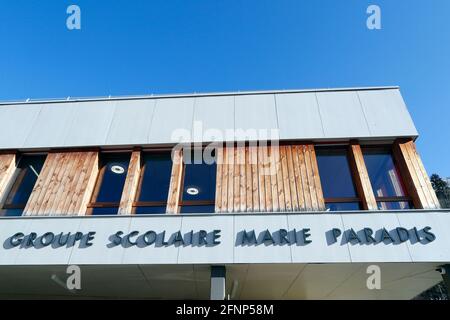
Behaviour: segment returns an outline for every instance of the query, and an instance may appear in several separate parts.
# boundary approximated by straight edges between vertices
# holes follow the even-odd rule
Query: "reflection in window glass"
[[[126,178],[130,158],[130,154],[105,154],[101,156],[101,163],[99,175],[93,197],[93,201],[90,205],[93,209],[89,211],[94,215],[111,214],[116,214],[119,206]],[[110,213],[104,213],[106,212],[112,212]]]
[[[362,209],[360,203],[358,202],[335,202],[333,203],[326,203],[326,210],[329,211],[347,211],[360,210]]]
[[[391,153],[386,151],[366,150],[364,152],[364,159],[369,175],[369,176],[374,192],[377,197],[386,197],[405,196],[406,194],[402,185],[399,173],[394,163]]]
[[[367,148],[363,150],[364,158],[373,190],[378,204],[378,208],[382,210],[389,210],[412,209],[412,204],[408,201],[404,201],[408,196],[403,185],[400,174],[395,164],[394,160],[390,151],[386,150],[374,149]],[[388,202],[385,198],[390,198]],[[394,198],[400,198],[397,200]]]
[[[378,206],[378,209],[383,210],[398,210],[409,209],[413,209],[413,204],[408,201],[388,202],[383,202],[379,201],[381,202],[377,202]]]
[[[141,174],[141,179],[134,211],[137,214],[142,214],[165,213],[169,189],[172,166],[171,152],[166,152],[164,153],[148,153],[143,156],[143,164]]]
[[[46,156],[38,156],[23,156],[19,162],[15,174],[16,178],[9,192],[3,207],[5,210],[4,214],[7,216],[21,216],[39,175],[42,169]]]
[[[317,148],[316,151],[317,161],[319,169],[319,173],[327,209],[330,211],[353,210],[361,210],[357,193],[353,181],[352,175],[347,156],[347,150],[343,148],[336,148],[332,149],[326,148]]]

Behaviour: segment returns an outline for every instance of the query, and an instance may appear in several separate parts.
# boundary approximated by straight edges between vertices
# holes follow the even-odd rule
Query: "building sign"
[[[213,247],[220,244],[221,230],[215,230],[192,230],[183,234],[181,230],[168,234],[165,230],[161,231],[149,230],[145,232],[133,231],[126,233],[122,231],[118,231],[110,235],[106,248],[120,246],[127,248],[135,246],[142,248],[150,246],[161,247],[178,246],[205,247]],[[390,231],[384,228],[376,230],[366,227],[361,230],[333,228],[327,231],[323,235],[327,240],[328,245],[361,244],[376,244],[393,245],[406,242],[427,244],[437,239],[430,226],[420,228],[414,227],[409,230],[400,226]],[[96,232],[92,231],[85,233],[81,232],[65,233],[46,232],[42,234],[17,232],[4,241],[4,249],[21,248],[38,248],[49,247],[54,248],[78,246],[80,248],[87,248],[95,244]],[[311,236],[311,228],[294,229],[288,230],[284,229],[272,230],[267,229],[262,231],[250,230],[239,230],[235,236],[235,246],[256,246],[260,245],[271,246],[297,245],[303,246],[312,243]]]

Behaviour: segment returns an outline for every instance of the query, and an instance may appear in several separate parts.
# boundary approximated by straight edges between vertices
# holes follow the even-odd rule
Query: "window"
[[[110,154],[102,154],[100,161],[100,169],[91,202],[88,207],[89,207],[88,213],[95,215],[106,215],[117,214],[127,174],[130,158],[130,154],[118,154],[112,153]]]
[[[144,214],[165,213],[166,211],[167,201],[172,167],[171,152],[167,152],[165,153],[146,153],[143,157],[140,180],[135,202],[133,206],[135,214]]]
[[[349,164],[346,148],[317,148],[316,153],[322,187],[327,211],[336,211],[361,210],[361,205],[360,200],[357,194]]]
[[[43,166],[46,156],[42,155],[37,155],[35,156],[23,156],[19,161],[15,174],[15,179],[10,189],[3,206],[3,212],[5,216],[21,216],[31,194],[35,184]]]
[[[216,168],[216,163],[214,160],[212,164],[206,163],[201,150],[185,149],[183,160],[185,164],[183,187],[181,203],[181,213],[214,213],[215,209]]]
[[[379,209],[385,210],[408,209],[412,208],[411,198],[407,195],[398,169],[393,158],[390,150],[375,148],[364,148],[363,151],[365,162],[371,183]]]

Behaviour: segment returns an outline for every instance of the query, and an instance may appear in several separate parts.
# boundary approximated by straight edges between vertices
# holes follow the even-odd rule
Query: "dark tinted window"
[[[143,161],[143,171],[140,186],[140,192],[138,197],[138,201],[150,202],[151,201],[161,201],[166,202],[168,197],[168,193],[170,181],[172,166],[171,154],[170,153],[158,154],[145,154]]]
[[[394,163],[391,153],[387,151],[381,151],[366,149],[364,151],[364,158],[374,193],[378,197],[386,197],[405,196],[406,194],[402,185],[400,175]]]
[[[30,196],[36,182],[43,166],[46,156],[23,156],[20,160],[17,166],[17,170],[15,173],[16,178],[9,192],[4,205],[5,213],[6,216],[20,216],[22,213]]]
[[[130,155],[103,155],[102,158],[102,164],[101,173],[102,175],[99,179],[98,183],[100,183],[98,191],[98,194],[96,198],[96,202],[120,202],[124,185],[126,178],[130,157]]]
[[[394,159],[391,152],[387,150],[368,148],[363,149],[365,163],[367,168],[372,187],[378,204],[378,208],[384,210],[392,210],[411,209],[413,206],[405,190],[398,168],[396,167]]]
[[[184,186],[183,189],[183,201],[215,201],[216,171],[216,164],[206,164],[203,160],[201,163],[197,163],[185,164]]]
[[[100,170],[92,200],[90,207],[90,213],[95,215],[116,214],[119,206],[127,174],[130,158],[130,154],[102,154],[100,160]]]
[[[182,206],[181,209],[181,213],[214,213],[215,211],[215,206],[213,205],[192,205],[188,206]]]
[[[361,210],[361,207],[356,189],[354,184],[351,170],[348,159],[348,152],[346,148],[317,148],[316,153],[320,178],[327,209],[329,211]]]
[[[348,160],[346,149],[338,149],[334,150],[330,149],[317,149],[316,153],[322,187],[325,199],[327,198],[357,197],[356,190],[353,181],[351,171]]]
[[[184,155],[185,169],[184,173],[183,190],[181,205],[181,213],[213,213],[214,211],[216,182],[216,163],[209,164],[203,159],[201,150],[189,151],[185,150]]]

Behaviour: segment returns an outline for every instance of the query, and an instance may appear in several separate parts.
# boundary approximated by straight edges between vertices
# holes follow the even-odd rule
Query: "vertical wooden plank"
[[[441,208],[440,203],[434,190],[431,183],[430,179],[426,170],[419,154],[417,150],[416,144],[412,141],[410,143],[411,147],[411,151],[414,156],[415,157],[418,164],[419,170],[424,178],[425,182],[425,188],[428,192],[430,197],[429,200],[429,204],[430,202],[432,208]]]
[[[13,176],[16,169],[16,154],[1,154],[0,157],[0,201],[2,198],[3,200],[6,195],[8,185],[10,181]]]
[[[74,189],[75,185],[73,183],[80,174],[78,167],[79,163],[83,163],[84,153],[80,152],[67,152],[63,161],[57,164],[61,169],[57,172],[53,172],[56,176],[55,182],[53,186],[49,186],[49,191],[52,190],[47,204],[44,204],[45,208],[45,215],[70,215],[67,209],[71,199],[75,191]],[[59,204],[63,204],[60,210],[54,210],[52,209]]]
[[[325,209],[325,203],[320,179],[320,175],[318,167],[317,159],[315,151],[314,145],[309,145],[310,156],[312,172],[312,176],[314,183],[317,202],[317,205],[316,209],[320,211],[326,210]]]
[[[265,173],[264,160],[264,153],[263,149],[260,145],[258,148],[257,146],[258,158],[258,178],[259,200],[259,208],[261,212],[267,211],[266,202],[265,178],[264,173]]]
[[[276,182],[277,186],[278,202],[278,207],[279,211],[283,212],[286,211],[286,204],[283,179],[283,174],[281,161],[280,146],[277,146],[272,148],[273,153],[274,153],[276,169]]]
[[[296,145],[292,146],[292,153],[294,172],[296,189],[296,193],[298,198],[298,202],[299,210],[306,210],[305,198],[304,193],[302,181],[301,170],[301,166],[299,158],[299,153],[302,152],[300,146]]]
[[[90,161],[85,175],[83,179],[82,186],[85,188],[80,192],[81,196],[77,202],[76,207],[78,211],[78,215],[85,215],[87,211],[87,206],[90,201],[97,179],[99,171],[99,152],[91,152],[90,157],[91,161]]]
[[[72,161],[72,155],[66,152],[66,159],[61,159],[62,161],[58,164],[61,168],[57,174],[56,179],[56,185],[57,187],[50,191],[52,192],[51,196],[52,200],[47,206],[47,214],[56,215],[64,215],[68,213],[64,209],[64,204],[72,195],[68,192],[64,193],[65,189],[63,183],[63,179],[67,179],[67,175],[71,174],[67,171],[67,167]],[[82,157],[80,154],[80,160]]]
[[[311,198],[311,210],[316,211],[318,210],[318,199],[315,185],[314,174],[312,166],[311,151],[308,145],[304,145],[304,151],[306,170],[307,174],[309,191]]]
[[[407,189],[408,193],[412,198],[415,208],[420,209],[434,209],[440,207],[432,188],[422,162],[415,148],[413,140],[403,141],[398,140],[394,143],[393,154],[398,164],[402,177]]]
[[[246,212],[250,212],[253,211],[253,203],[252,182],[252,169],[250,151],[248,146],[246,147],[245,148],[245,155],[246,181]]]
[[[74,193],[73,185],[73,181],[80,173],[77,169],[77,167],[82,160],[83,156],[83,152],[66,152],[64,160],[57,164],[60,170],[55,170],[54,175],[54,179],[48,187],[46,199],[44,201],[39,212],[42,215],[70,215],[67,211],[71,198]],[[55,203],[57,195],[59,191],[62,191],[61,201],[59,202],[63,204],[62,210],[58,212],[51,211],[54,203]]]
[[[253,211],[257,212],[261,210],[260,207],[260,198],[259,181],[258,160],[258,151],[256,146],[250,146],[249,149],[251,166],[252,180],[252,195]]]
[[[282,168],[284,190],[285,202],[286,211],[292,211],[291,192],[290,187],[290,183],[288,166],[286,146],[280,146],[280,156]]]
[[[240,210],[240,173],[239,156],[240,156],[238,147],[237,146],[234,150],[235,154],[234,161],[234,175],[233,180],[234,186],[233,191],[234,189],[233,200],[233,212],[239,212]]]
[[[78,194],[78,190],[76,190],[78,179],[80,179],[80,174],[82,171],[83,165],[86,160],[86,153],[82,152],[72,152],[67,154],[69,161],[66,166],[64,176],[61,183],[61,188],[63,191],[61,202],[62,206],[60,213],[66,215],[77,215],[73,209],[77,200]]]
[[[289,178],[289,182],[291,195],[292,207],[294,211],[298,211],[299,209],[298,197],[297,192],[294,169],[293,165],[292,152],[292,147],[290,146],[286,146],[286,157],[288,166]]]
[[[366,166],[364,160],[361,148],[359,144],[355,143],[351,143],[349,147],[349,162],[353,176],[358,195],[361,200],[363,209],[368,210],[377,210],[378,208],[374,193],[371,184]]]
[[[413,203],[415,208],[420,209],[426,209],[428,205],[426,200],[421,189],[417,174],[411,161],[410,156],[406,149],[404,142],[397,141],[393,147],[393,155],[395,159],[398,164],[401,174],[402,178],[404,182],[408,193],[412,198]]]
[[[273,211],[272,196],[271,176],[270,167],[270,158],[268,153],[269,151],[269,147],[265,146],[262,147],[263,159],[264,175],[265,197],[265,203],[266,211],[270,212]]]
[[[173,151],[173,162],[170,183],[168,196],[167,207],[167,213],[173,214],[179,213],[179,205],[181,196],[182,188],[183,173],[184,169],[183,159],[183,153],[181,149],[178,149]]]
[[[298,148],[298,154],[297,154],[299,161],[300,168],[301,182],[301,187],[303,194],[305,210],[312,210],[312,200],[309,185],[308,175],[307,171],[306,162],[306,146],[304,145],[299,145]]]
[[[221,211],[219,212],[227,212],[228,210],[228,179],[229,181],[228,173],[229,175],[228,168],[228,164],[229,148],[225,147],[221,149],[223,154],[222,156],[223,162],[221,166],[222,170],[222,193],[221,200],[222,198]]]
[[[129,164],[126,178],[120,202],[118,213],[120,215],[128,215],[132,214],[133,204],[135,200],[140,177],[141,167],[141,150],[136,150],[132,152]]]
[[[240,190],[239,203],[240,206],[239,211],[242,212],[246,212],[246,202],[247,198],[246,191],[247,186],[246,183],[246,169],[245,146],[241,146],[238,148],[239,156],[239,167],[240,167],[239,171],[240,175],[239,180],[240,187],[239,185]]]
[[[432,200],[429,192],[426,186],[425,177],[423,175],[418,163],[416,155],[413,149],[412,148],[413,143],[414,142],[410,141],[408,142],[403,144],[405,151],[408,155],[411,161],[412,167],[411,169],[414,170],[417,176],[418,185],[416,187],[420,190],[423,195],[423,207],[426,208],[433,208],[434,206],[433,200]]]
[[[279,146],[272,146],[268,148],[269,154],[269,159],[270,179],[271,183],[272,205],[272,211],[277,212],[280,210],[279,201],[278,187],[277,180],[277,158],[279,155],[277,151],[278,147]]]
[[[98,169],[98,163],[94,161],[96,152],[80,152],[77,158],[73,154],[73,165],[67,168],[67,179],[62,182],[62,198],[58,206],[61,212],[65,213],[67,215],[80,215],[81,207],[80,209],[82,199],[86,191],[87,180],[86,175],[94,169],[91,168],[95,165]],[[89,193],[89,201],[90,199],[91,193]],[[94,178],[98,178],[96,174]],[[83,213],[85,213],[86,207]]]
[[[234,180],[235,172],[234,174],[235,164],[235,151],[236,151],[234,147],[230,147],[227,149],[228,161],[228,201],[227,199],[228,205],[228,210],[226,211],[231,212],[230,213],[234,211],[234,192],[235,194],[234,185]]]
[[[223,167],[222,169],[223,163],[223,148],[224,147],[220,146],[216,148],[216,177],[215,208],[215,212],[218,213],[222,212],[222,186],[223,184],[222,179]]]

